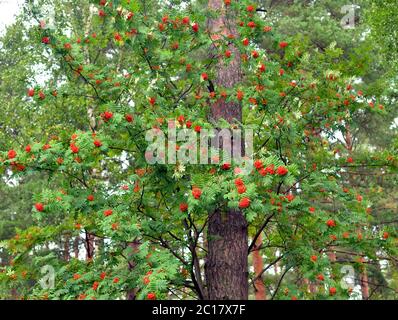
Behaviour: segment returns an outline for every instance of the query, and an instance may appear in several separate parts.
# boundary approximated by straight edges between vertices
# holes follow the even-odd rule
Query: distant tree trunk
[[[256,279],[254,283],[256,292],[255,293],[255,299],[258,300],[266,300],[266,295],[265,286],[262,277],[263,276],[259,276],[261,273],[264,267],[263,259],[260,252],[260,248],[262,244],[262,238],[261,234],[260,234],[256,241],[253,253],[253,263],[254,271]]]
[[[361,289],[362,299],[365,300],[369,299],[369,291],[368,276],[365,268],[364,267],[360,275],[360,283]]]
[[[136,242],[131,242],[129,243],[129,247],[131,250],[129,257],[128,267],[129,271],[131,271],[135,268],[136,264],[133,259],[133,255],[139,252],[140,247],[141,243],[138,241],[134,241]],[[136,299],[136,295],[138,291],[138,288],[130,288],[127,292],[126,299],[129,300],[134,300]]]
[[[208,251],[205,268],[207,288],[207,298],[213,300],[225,300],[229,299],[242,300],[248,299],[248,248],[247,221],[240,210],[225,209],[219,209],[209,214],[208,229]],[[216,69],[216,77],[210,85],[217,89],[226,88],[232,88],[242,80],[242,75],[240,67],[240,55],[237,49],[230,43],[229,48],[235,57],[230,65],[224,65],[220,57]],[[208,20],[208,28],[214,41],[230,34],[237,35],[235,27],[236,23],[233,14],[227,15],[222,0],[208,0],[208,8],[220,14],[217,18]],[[234,102],[227,102],[222,98],[211,105],[211,120],[216,121],[222,118],[231,123],[242,120],[242,113],[241,104]]]
[[[87,260],[91,260],[93,258],[94,254],[94,248],[95,250],[94,243],[94,236],[90,233],[86,231],[86,237],[85,241],[86,247],[86,258]]]
[[[367,273],[366,268],[363,268],[361,273],[359,277],[360,278],[360,282],[362,297],[363,300],[367,300],[369,297],[369,290],[368,277]],[[347,124],[345,128],[346,128],[345,140],[346,144],[346,150],[347,148],[349,154],[351,155],[353,148],[353,140],[350,128],[351,127]],[[353,180],[349,179],[351,185],[353,184]]]
[[[74,240],[73,247],[74,255],[75,259],[78,259],[79,257],[79,251],[80,237],[78,236],[76,236]]]
[[[65,236],[64,249],[64,259],[65,261],[69,261],[70,259],[70,246],[69,244],[70,240],[70,236],[68,235]]]

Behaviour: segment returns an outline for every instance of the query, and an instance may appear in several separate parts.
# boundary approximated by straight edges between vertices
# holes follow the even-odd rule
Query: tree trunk
[[[128,245],[131,250],[129,253],[128,270],[131,271],[135,268],[136,264],[134,261],[133,256],[137,254],[139,252],[141,243],[138,241],[133,241],[135,242],[130,242]],[[127,292],[126,299],[129,300],[134,300],[136,299],[136,295],[139,289],[137,288],[129,288]]]
[[[207,298],[211,300],[244,300],[248,298],[248,287],[247,270],[248,266],[247,257],[248,246],[247,241],[247,223],[245,218],[239,210],[223,212],[218,210],[209,217],[208,236],[208,252],[205,270],[208,291]]]
[[[265,286],[263,281],[262,276],[259,277],[264,267],[264,265],[262,257],[260,251],[259,247],[260,248],[262,244],[262,238],[261,234],[260,234],[256,241],[255,246],[253,253],[253,263],[254,271],[256,279],[254,283],[256,292],[255,293],[255,299],[258,300],[266,300],[266,295]]]
[[[368,277],[366,268],[363,268],[363,269],[360,275],[359,275],[362,297],[363,300],[367,300],[369,297],[369,290]],[[351,127],[347,124],[345,128],[346,128],[345,140],[346,144],[346,149],[347,149],[350,156],[351,156],[353,149],[353,139],[352,134],[350,128]],[[353,179],[349,178],[350,186],[354,187]],[[362,230],[360,229],[357,231],[359,232]]]
[[[90,233],[87,230],[86,233],[85,245],[86,249],[86,258],[87,260],[91,260],[93,258],[94,254],[95,247],[94,244],[94,236]]]
[[[225,300],[229,299],[242,300],[248,299],[248,247],[247,222],[241,211],[228,209],[222,210],[218,209],[209,215],[208,228],[208,251],[205,268],[207,288],[207,298],[213,300]],[[214,87],[214,91],[226,88],[232,88],[242,80],[242,75],[240,67],[240,54],[236,47],[230,44],[229,49],[235,57],[229,65],[223,63],[222,58],[217,58],[217,50],[213,47],[215,59],[219,59],[216,68],[216,77],[210,84],[209,88]],[[208,19],[208,29],[211,34],[211,38],[215,41],[230,34],[237,36],[236,23],[233,12],[227,13],[222,0],[208,0],[208,8],[219,14],[218,18]],[[222,118],[231,123],[242,120],[242,109],[240,103],[234,102],[227,102],[222,98],[211,105],[211,111],[210,118],[215,122]]]
[[[79,257],[79,250],[80,240],[80,236],[76,236],[73,243],[73,247],[74,255],[75,259],[78,259]]]
[[[369,298],[369,287],[367,271],[364,267],[363,270],[360,275],[360,284],[361,288],[362,300],[368,300]]]
[[[65,261],[69,261],[70,259],[70,247],[69,243],[70,241],[70,237],[68,234],[66,237],[65,235],[64,250],[64,259]]]

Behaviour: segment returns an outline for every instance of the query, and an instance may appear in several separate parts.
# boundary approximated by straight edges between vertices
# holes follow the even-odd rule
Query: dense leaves
[[[44,51],[56,70],[42,86],[26,80],[22,105],[28,112],[18,112],[18,118],[39,114],[38,131],[51,129],[51,136],[28,134],[22,145],[12,144],[0,154],[4,173],[21,184],[36,174],[47,175],[50,182],[29,201],[35,225],[19,232],[4,244],[12,258],[4,267],[0,276],[4,296],[57,299],[184,298],[202,296],[207,281],[201,275],[206,256],[206,232],[208,213],[216,209],[241,208],[249,224],[250,251],[262,249],[268,266],[277,265],[284,271],[264,277],[273,299],[347,299],[359,294],[345,285],[343,267],[349,265],[358,274],[366,273],[367,265],[382,264],[391,272],[397,261],[396,224],[380,223],[381,214],[391,218],[393,210],[383,210],[374,216],[374,202],[382,202],[381,186],[368,176],[370,169],[393,175],[396,169],[395,153],[379,143],[354,152],[351,132],[364,132],[359,119],[386,119],[390,111],[384,104],[383,99],[391,102],[377,86],[366,91],[369,79],[373,66],[369,57],[360,58],[358,54],[365,44],[348,51],[350,36],[332,41],[321,25],[316,25],[317,33],[296,33],[281,19],[265,14],[251,1],[225,1],[223,9],[236,25],[238,36],[210,34],[205,23],[221,13],[204,10],[203,2],[174,1],[168,5],[157,1],[81,1],[82,11],[69,16],[67,9],[77,1],[51,2],[55,21],[48,21],[47,1],[27,5],[27,14],[35,25],[29,30],[32,41]],[[198,142],[200,130],[213,127],[253,129],[253,168],[248,158],[243,164],[222,162],[198,165],[180,162],[153,165],[148,163],[146,132],[161,130],[167,134],[171,124],[179,129],[190,129]],[[232,89],[214,86],[219,58],[228,66],[233,62],[235,53],[239,55],[244,80]],[[220,99],[240,103],[243,111],[242,123],[215,122],[209,118],[210,105]],[[46,287],[40,281],[45,265],[54,269],[54,287]],[[308,10],[308,21],[314,21],[323,9]],[[168,150],[185,150],[187,143],[169,144]],[[254,245],[260,234],[265,235],[261,249]],[[328,22],[334,29],[338,28],[334,19]],[[297,13],[298,4],[287,9]],[[74,259],[70,255],[70,245],[74,246]],[[229,50],[232,42],[239,52]],[[251,273],[247,281],[260,276]],[[286,287],[280,289],[286,275]],[[288,22],[296,25],[294,17]]]

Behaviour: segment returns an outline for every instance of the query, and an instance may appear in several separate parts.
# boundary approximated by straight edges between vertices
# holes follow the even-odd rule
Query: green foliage
[[[212,39],[206,28],[206,20],[220,13],[201,10],[202,2],[173,1],[168,7],[160,1],[115,1],[100,6],[97,1],[42,1],[27,8],[26,15],[36,23],[28,31],[30,45],[47,58],[46,69],[53,70],[43,86],[26,80],[30,75],[27,61],[20,61],[22,83],[35,90],[33,97],[26,97],[26,87],[21,89],[12,104],[30,111],[7,116],[8,126],[25,128],[20,145],[12,147],[17,156],[10,156],[10,140],[0,154],[3,170],[19,182],[18,187],[29,188],[25,181],[45,173],[51,183],[46,186],[33,186],[32,190],[42,189],[26,204],[31,210],[35,225],[19,231],[13,238],[3,244],[12,258],[0,274],[2,295],[35,299],[121,299],[131,295],[139,299],[176,297],[186,298],[200,294],[200,263],[206,256],[205,232],[209,213],[217,209],[242,210],[249,224],[250,238],[264,229],[266,262],[271,264],[278,254],[284,271],[281,281],[272,278],[273,298],[348,299],[351,293],[342,284],[341,267],[348,264],[363,273],[365,263],[394,262],[397,255],[396,225],[386,226],[370,213],[374,202],[381,203],[383,195],[373,193],[380,185],[372,180],[366,186],[349,170],[377,170],[394,174],[398,163],[385,147],[385,140],[371,137],[354,154],[347,138],[353,133],[366,138],[366,128],[391,117],[382,102],[384,92],[371,77],[375,67],[359,31],[343,31],[332,14],[323,19],[325,12],[335,13],[340,3],[327,1],[321,5],[295,2],[285,8],[286,18],[271,10],[265,17],[247,12],[248,1],[232,1],[230,6],[238,20],[238,37]],[[249,162],[223,167],[224,163],[204,165],[162,164],[148,165],[145,134],[152,128],[166,132],[169,119],[179,128],[214,127],[208,117],[211,104],[219,99],[242,104],[243,114],[242,128],[254,129],[255,166],[246,176],[239,171],[249,168]],[[244,80],[233,88],[214,87],[214,94],[208,89],[217,77],[217,62],[228,65],[234,60],[224,56],[230,42],[238,48]],[[50,289],[41,286],[41,267],[51,265],[55,271],[55,287]],[[85,242],[74,247],[76,258],[71,258],[69,245],[74,239]],[[303,278],[316,284],[319,290],[308,293]],[[286,273],[289,280],[285,291],[278,289]],[[342,254],[335,260],[330,254],[350,251],[349,260]],[[47,24],[37,25],[52,13],[55,18]],[[236,125],[222,121],[216,126],[231,128]],[[237,177],[242,179],[244,190],[238,190]],[[69,10],[81,2],[81,11]],[[86,251],[86,261],[80,257],[80,251]],[[7,202],[3,211],[14,209]],[[350,49],[353,39],[360,44]],[[7,37],[14,36],[11,28]],[[12,236],[9,229],[4,237]],[[379,130],[378,137],[387,130]]]

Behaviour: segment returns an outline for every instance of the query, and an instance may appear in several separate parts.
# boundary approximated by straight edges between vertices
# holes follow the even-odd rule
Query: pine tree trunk
[[[95,250],[94,241],[94,236],[90,233],[86,231],[86,237],[85,241],[86,251],[86,258],[87,260],[91,260],[93,258],[94,254],[94,248]]]
[[[80,240],[80,236],[76,236],[74,240],[73,247],[74,255],[75,259],[78,259],[79,257],[79,248]]]
[[[255,246],[253,253],[253,263],[254,271],[256,279],[254,283],[256,292],[255,293],[255,299],[258,300],[266,300],[266,295],[265,286],[263,280],[261,276],[259,277],[264,267],[263,259],[260,252],[260,248],[262,244],[262,238],[261,234],[260,234],[256,241]]]
[[[68,234],[66,237],[65,235],[64,250],[64,259],[65,261],[69,261],[70,259],[70,247],[69,243],[70,241],[70,237]]]
[[[213,300],[225,300],[229,299],[244,300],[248,299],[248,248],[247,221],[240,210],[219,209],[209,215],[208,228],[208,251],[205,268],[207,288],[207,298]],[[225,65],[220,57],[215,70],[217,74],[211,84],[217,90],[232,88],[242,80],[242,75],[240,67],[240,55],[237,49],[230,43],[229,49],[235,57],[229,65]],[[214,41],[230,34],[237,35],[233,12],[227,13],[222,0],[208,0],[209,9],[219,13],[219,17],[208,20],[208,29]],[[211,105],[211,119],[215,122],[222,118],[231,123],[242,120],[242,113],[241,104],[234,102],[226,102],[222,98]]]
[[[360,284],[361,288],[362,300],[368,300],[369,298],[369,290],[368,277],[367,272],[365,268],[364,267],[360,275]]]
[[[248,298],[248,279],[247,269],[248,265],[247,258],[248,242],[247,235],[247,223],[245,218],[239,210],[233,211],[222,212],[218,210],[209,217],[208,236],[208,252],[205,270],[208,291],[207,298],[211,300],[244,300]]]

